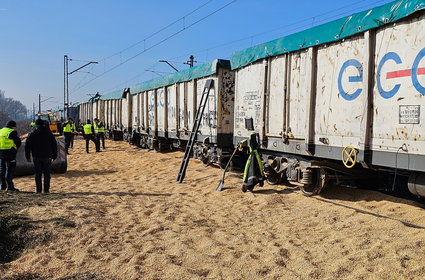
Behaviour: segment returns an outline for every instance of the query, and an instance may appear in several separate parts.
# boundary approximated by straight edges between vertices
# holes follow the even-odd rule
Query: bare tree
[[[19,101],[15,100],[11,98],[7,98],[5,97],[5,93],[4,91],[0,89],[0,126],[4,126],[7,122],[7,121],[12,119],[16,121],[22,121],[27,119],[27,108]]]

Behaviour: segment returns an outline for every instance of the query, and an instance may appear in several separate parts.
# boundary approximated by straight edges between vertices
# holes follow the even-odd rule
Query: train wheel
[[[211,162],[210,163],[210,158],[209,156],[205,156],[203,155],[201,159],[202,162],[205,167],[208,167],[209,166]]]
[[[304,183],[300,188],[304,195],[309,196],[311,196],[319,194],[326,185],[328,181],[328,175],[325,168],[320,168],[319,169],[307,170],[304,171],[303,179]]]
[[[272,185],[276,185],[280,183],[281,181],[281,177],[277,174],[270,174],[266,176],[266,181],[267,179],[268,184]]]
[[[264,172],[266,176],[266,179],[270,185],[275,185],[285,183],[287,183],[286,172],[286,171],[288,167],[288,163],[286,159],[284,158],[277,157],[273,159],[271,158],[267,159],[263,166],[264,166]]]
[[[158,141],[157,147],[157,151],[162,152],[169,151],[170,147],[171,146],[167,143],[163,143],[165,142]]]

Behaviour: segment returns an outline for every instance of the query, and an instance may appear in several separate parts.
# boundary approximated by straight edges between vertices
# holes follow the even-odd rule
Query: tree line
[[[27,114],[28,111],[25,105],[24,105],[19,101],[15,100],[12,98],[7,98],[5,95],[5,91],[0,89],[0,128],[5,126],[9,120],[15,120],[18,124],[18,131],[25,127],[25,131],[29,122]]]

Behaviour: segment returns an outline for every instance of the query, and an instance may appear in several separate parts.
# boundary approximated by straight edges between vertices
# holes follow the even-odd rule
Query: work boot
[[[15,188],[7,188],[6,191],[20,192],[19,191],[19,189]]]

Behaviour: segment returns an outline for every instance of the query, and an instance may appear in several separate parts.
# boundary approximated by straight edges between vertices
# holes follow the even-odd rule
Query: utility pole
[[[39,108],[38,113],[41,114],[41,109],[42,111],[41,105],[42,103],[47,101],[55,97],[49,97],[43,100],[41,100],[41,96],[42,97],[40,93],[39,95]],[[34,103],[33,106],[33,110],[35,110],[34,107]]]
[[[38,112],[40,115],[41,111],[41,94],[39,94],[39,108]]]
[[[36,119],[35,118],[35,103],[33,103],[33,107],[32,120]]]
[[[64,55],[64,119],[66,119],[67,108],[68,104],[67,100],[69,99],[68,94],[68,56],[66,55]]]
[[[194,60],[194,56],[192,54],[189,58],[189,61],[182,63],[185,64],[189,65],[190,68],[192,68],[197,61]]]
[[[72,61],[72,59],[69,59],[67,55],[64,55],[64,115],[65,119],[69,117],[69,95],[68,80],[68,76],[87,66],[91,64],[98,64],[98,62],[94,61],[90,61],[82,66],[70,72],[68,70],[68,61]]]

